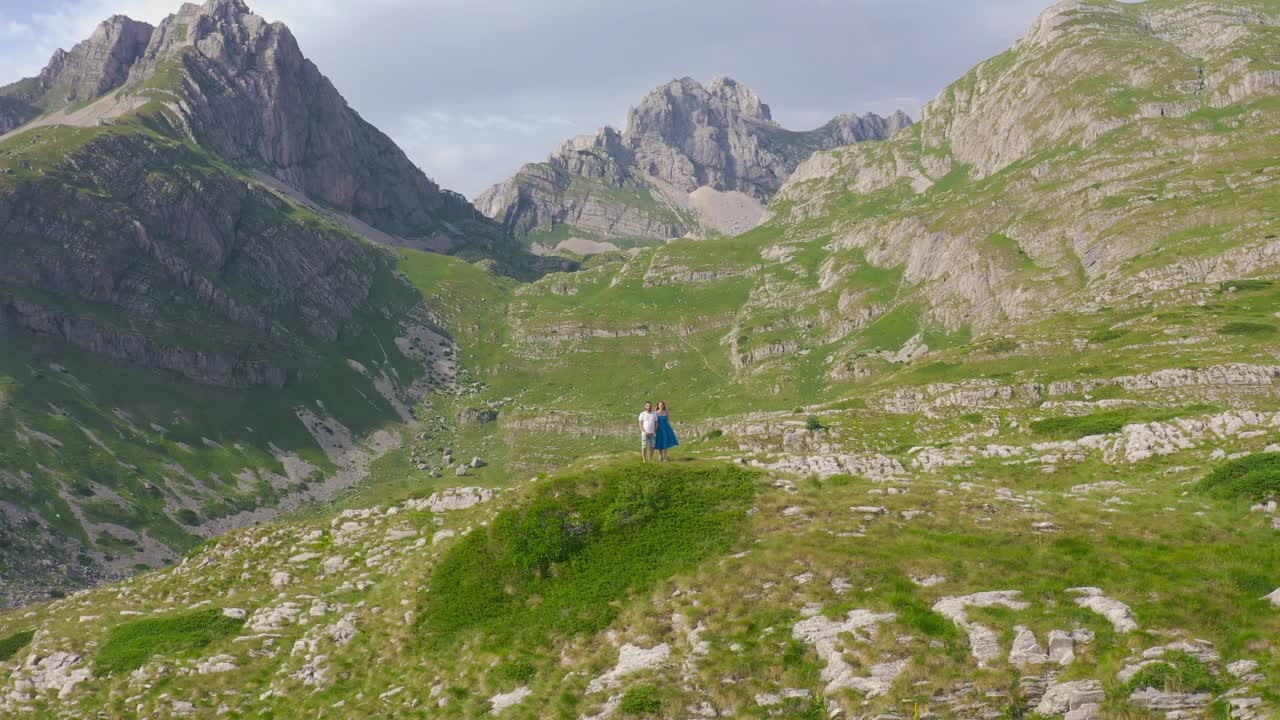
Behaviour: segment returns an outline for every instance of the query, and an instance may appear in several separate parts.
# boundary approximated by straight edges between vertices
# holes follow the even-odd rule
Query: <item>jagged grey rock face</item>
[[[730,78],[718,77],[705,87],[687,76],[655,89],[629,112],[626,132],[608,128],[564,142],[546,162],[524,166],[516,175],[486,191],[475,200],[480,212],[499,221],[521,238],[564,226],[591,239],[605,241],[623,239],[656,242],[688,234],[740,231],[763,218],[762,204],[768,202],[796,166],[815,151],[855,142],[883,139],[912,123],[901,111],[887,118],[842,114],[814,131],[789,131],[773,121],[770,110],[754,91]],[[758,210],[743,210],[749,219],[727,218],[690,198],[700,188],[739,195]]]
[[[128,77],[130,68],[147,46],[154,28],[148,24],[117,15],[101,23],[88,39],[77,44],[69,51],[57,50],[44,70],[37,76],[0,88],[0,134],[5,133],[50,108],[90,100],[122,85]]]
[[[528,273],[537,261],[460,196],[433,184],[388,137],[363,120],[301,51],[287,27],[252,14],[242,0],[209,0],[202,5],[188,3],[155,27],[117,15],[100,25],[91,38],[55,56],[40,76],[0,90],[0,116],[22,123],[33,112],[48,112],[35,122],[11,131],[10,147],[66,141],[72,124],[89,127],[61,153],[16,180],[10,167],[0,187],[0,252],[5,255],[0,281],[44,294],[0,291],[0,326],[30,331],[135,365],[174,371],[189,379],[223,385],[282,385],[289,379],[284,358],[305,359],[307,342],[336,340],[369,298],[375,275],[387,267],[386,257],[335,227],[288,221],[284,195],[376,241],[496,261],[499,270]],[[66,309],[66,303],[91,302],[129,315],[128,326]],[[207,323],[224,327],[218,344],[191,343],[184,330]],[[153,131],[142,131],[130,112],[145,104]],[[223,163],[253,172],[260,184],[220,169]],[[297,311],[297,324],[279,320],[285,308]],[[118,132],[99,132],[103,123],[122,127]],[[194,141],[195,151],[177,141]]]
[[[504,249],[502,233],[479,215],[463,196],[443,189],[427,178],[387,136],[361,118],[301,51],[289,28],[254,15],[242,0],[210,0],[203,5],[188,4],[159,24],[129,75],[130,84],[139,84],[177,62],[184,70],[182,111],[190,131],[199,141],[233,163],[260,168],[325,205],[344,211],[412,246],[436,251],[475,254]]]
[[[814,151],[865,140],[882,139],[911,122],[900,111],[888,120],[875,116],[841,115],[817,130],[808,133],[787,131],[773,121],[770,110],[754,91],[730,78],[718,76],[705,88],[690,77],[674,81],[650,93],[629,114],[624,143],[633,152],[640,170],[688,193],[704,185],[720,191],[741,191],[765,203],[774,195],[791,171]]]

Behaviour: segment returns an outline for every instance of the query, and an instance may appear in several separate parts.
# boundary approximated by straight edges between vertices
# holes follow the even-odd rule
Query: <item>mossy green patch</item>
[[[1152,688],[1166,692],[1187,693],[1218,692],[1222,687],[1220,682],[1203,662],[1185,652],[1171,653],[1159,661],[1141,668],[1127,684],[1129,692],[1142,688]]]
[[[421,629],[431,643],[444,644],[474,630],[485,634],[490,645],[544,642],[550,633],[596,632],[607,626],[617,614],[616,602],[729,547],[738,534],[753,492],[752,474],[732,466],[699,464],[686,466],[619,465],[562,478],[538,487],[524,504],[501,512],[489,527],[472,532],[447,553],[430,579]]]
[[[636,716],[653,715],[657,713],[662,709],[660,689],[652,685],[641,685],[632,688],[623,695],[619,707],[623,714]]]
[[[34,636],[34,631],[21,631],[9,635],[0,639],[0,662],[4,662],[15,656],[19,651],[30,643]]]
[[[1263,501],[1280,495],[1280,453],[1271,452],[1254,454],[1230,461],[1214,469],[1198,486],[1199,490],[1211,496],[1226,499],[1244,498],[1255,501]]]
[[[237,634],[244,623],[243,619],[228,617],[218,608],[208,608],[191,612],[160,618],[150,618],[116,626],[94,657],[94,671],[99,676],[136,669],[158,654],[187,654],[203,649],[217,640]]]

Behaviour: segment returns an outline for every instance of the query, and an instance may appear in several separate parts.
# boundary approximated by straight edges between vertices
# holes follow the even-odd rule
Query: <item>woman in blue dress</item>
[[[668,450],[679,444],[670,422],[668,410],[664,401],[659,401],[657,405],[657,428],[654,446],[659,453],[660,461],[669,461]]]

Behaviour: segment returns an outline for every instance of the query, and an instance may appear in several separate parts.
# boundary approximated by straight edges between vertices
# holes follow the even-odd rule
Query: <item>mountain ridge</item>
[[[610,127],[565,141],[545,162],[526,165],[512,177],[476,196],[476,207],[518,236],[543,248],[536,235],[566,241],[578,247],[651,244],[687,234],[732,234],[749,230],[763,215],[763,207],[795,166],[815,150],[885,137],[912,123],[901,111],[886,118],[841,114],[813,131],[790,131],[773,122],[771,110],[753,90],[726,76],[717,76],[706,87],[689,77],[673,80],[651,91],[639,104],[629,109],[624,132]]]
[[[18,602],[114,577],[170,560],[208,534],[271,517],[300,498],[320,501],[349,488],[416,423],[409,409],[428,387],[453,387],[452,346],[433,319],[448,314],[439,293],[423,294],[402,277],[398,247],[415,247],[459,255],[434,261],[458,276],[491,272],[530,277],[562,264],[535,259],[460,196],[433,184],[388,137],[364,121],[305,57],[285,25],[264,21],[239,0],[187,4],[154,27],[114,15],[68,52],[58,51],[41,75],[0,89],[23,122],[0,137],[0,382],[8,387],[0,418],[4,460],[0,474],[0,571],[18,580],[4,583],[0,604]],[[192,417],[184,406],[194,401],[202,411]]]

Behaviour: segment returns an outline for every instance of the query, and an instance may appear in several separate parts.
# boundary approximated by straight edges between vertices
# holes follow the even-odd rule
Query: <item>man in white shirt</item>
[[[654,446],[657,428],[658,417],[657,413],[653,411],[651,402],[645,402],[644,411],[640,413],[638,418],[641,434],[642,462],[648,462],[653,459],[655,451]]]

